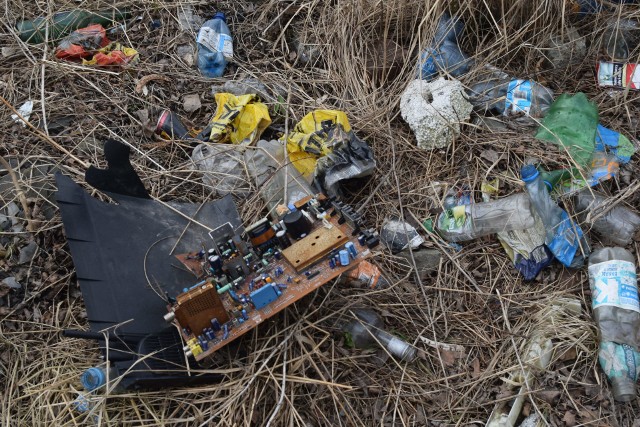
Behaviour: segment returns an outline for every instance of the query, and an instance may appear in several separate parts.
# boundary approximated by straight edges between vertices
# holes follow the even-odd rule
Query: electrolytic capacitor
[[[291,242],[287,235],[285,230],[281,230],[276,233],[276,238],[280,247],[283,249],[287,248],[287,247],[291,246]]]
[[[212,318],[214,319],[211,319],[212,329],[215,333],[216,332],[221,330],[221,326],[217,318]]]
[[[336,265],[336,264],[333,257],[329,258],[329,266],[331,269],[335,269]]]
[[[336,265],[340,265],[340,258],[339,253],[336,253],[333,258]]]
[[[282,255],[280,251],[275,251],[274,254],[274,256],[276,260],[280,260],[282,259]]]
[[[350,264],[350,260],[349,253],[347,250],[341,250],[340,249],[339,254],[340,265],[345,266],[349,265]]]
[[[214,272],[218,272],[221,271],[222,267],[222,259],[217,255],[213,255],[208,258],[209,265]]]
[[[248,314],[246,310],[247,309],[242,309],[241,313],[243,318],[246,320],[250,319],[249,318]]]
[[[366,242],[366,236],[364,234],[360,234],[357,239],[358,239],[358,243],[362,246],[365,246]]]
[[[216,255],[216,250],[214,248],[210,248],[207,252],[208,256],[208,258],[214,255]]]
[[[351,256],[354,260],[358,253],[357,250],[352,242],[347,242],[345,245],[345,249],[348,250],[350,256]]]
[[[231,239],[230,238],[227,242],[227,244],[231,250],[235,252],[237,248],[233,240]]]
[[[244,276],[244,272],[241,266],[237,266],[236,268],[236,272],[238,276]]]

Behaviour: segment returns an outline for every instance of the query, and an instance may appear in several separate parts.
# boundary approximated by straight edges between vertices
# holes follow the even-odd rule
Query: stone
[[[190,95],[185,95],[183,99],[183,107],[186,112],[191,113],[199,109],[201,106],[200,96],[197,94],[188,94]]]
[[[421,280],[426,280],[430,274],[438,269],[442,255],[440,251],[436,249],[424,248],[417,250],[413,250],[413,256],[415,260]],[[406,264],[408,268],[413,269],[413,264],[411,258],[411,254],[407,249],[395,255],[404,259],[403,264]]]
[[[18,264],[23,264],[27,263],[31,261],[35,255],[38,248],[37,244],[33,241],[24,246],[20,251]]]
[[[6,286],[13,289],[21,289],[22,285],[12,276],[2,279],[1,283]]]
[[[402,117],[409,125],[416,137],[418,147],[425,149],[443,148],[449,146],[455,138],[461,131],[461,123],[469,120],[472,106],[468,101],[465,94],[463,85],[457,80],[447,80],[440,78],[432,82],[418,79],[411,81],[403,93],[400,100],[400,108]]]

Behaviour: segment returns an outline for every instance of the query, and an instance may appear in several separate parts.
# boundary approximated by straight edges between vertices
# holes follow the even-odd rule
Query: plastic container
[[[468,93],[471,104],[482,114],[491,114],[509,116],[523,113],[527,116],[536,118],[543,117],[553,102],[554,98],[553,92],[544,86],[531,80],[517,79],[492,66],[486,66],[486,72],[480,74],[480,79],[470,87]]]
[[[420,65],[419,74],[420,78],[427,80],[435,79],[439,72],[445,72],[454,77],[458,77],[468,72],[472,64],[472,60],[464,53],[461,50],[458,44],[458,38],[461,34],[464,28],[464,24],[456,17],[452,18],[449,14],[445,13],[441,17],[438,23],[434,37],[430,46],[423,51],[420,58]]]
[[[631,210],[623,206],[619,205],[615,206],[602,216],[598,214],[605,209],[611,204],[611,200],[605,196],[601,194],[593,192],[587,189],[577,193],[575,199],[576,207],[581,223],[588,220],[592,221],[592,229],[598,233],[604,243],[620,246],[628,246],[632,241],[635,234],[640,227],[640,216]]]
[[[619,247],[607,247],[596,250],[591,256],[588,269],[592,296],[592,307],[601,342],[600,355],[602,367],[610,378],[613,386],[614,399],[621,401],[629,401],[635,398],[635,380],[637,380],[637,372],[631,372],[626,375],[615,372],[616,359],[619,365],[625,365],[626,359],[636,351],[640,343],[640,307],[638,295],[636,269],[634,256],[628,251]],[[631,347],[626,352],[630,354],[625,356],[625,348],[615,349],[609,343]]]
[[[117,371],[114,367],[108,368],[105,363],[98,366],[89,368],[81,375],[81,382],[86,391],[92,392],[104,386],[108,383],[114,383],[117,376]]]
[[[530,201],[526,194],[517,194],[495,201],[462,205],[446,210],[438,216],[436,223],[436,230],[444,239],[450,242],[457,242],[471,240],[483,236],[506,231],[527,229],[534,226],[535,219],[531,212]]]
[[[233,54],[233,44],[230,31],[226,24],[226,19],[224,13],[218,11],[212,19],[205,22],[199,31],[196,41],[198,48],[197,66],[203,76],[212,78],[219,77],[223,75],[228,61],[232,60]]]
[[[355,348],[370,348],[379,345],[385,349],[392,355],[404,361],[411,361],[415,360],[417,353],[416,348],[399,338],[389,333],[384,330],[384,323],[381,317],[374,311],[370,309],[358,309],[353,311],[357,318],[350,321],[343,326],[343,331],[347,336]]]
[[[534,165],[527,165],[522,168],[521,173],[533,209],[540,218],[544,226],[546,234],[545,243],[549,249],[559,261],[567,267],[578,268],[584,264],[584,260],[590,250],[585,236],[580,228],[551,198],[546,185]]]

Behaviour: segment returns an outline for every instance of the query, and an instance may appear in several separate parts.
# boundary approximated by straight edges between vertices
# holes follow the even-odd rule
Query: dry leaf
[[[576,417],[574,413],[570,411],[566,411],[562,420],[565,424],[568,427],[572,427],[576,425]]]

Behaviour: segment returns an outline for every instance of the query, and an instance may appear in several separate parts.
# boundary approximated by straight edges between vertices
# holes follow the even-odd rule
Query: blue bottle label
[[[588,266],[588,270],[589,274],[592,293],[592,307],[595,309],[601,306],[613,306],[634,311],[640,313],[640,306],[638,294],[636,273],[634,263],[620,260],[612,260]]]
[[[232,39],[229,35],[217,33],[214,29],[207,27],[202,27],[199,32],[196,41],[210,50],[214,52],[222,53],[226,60],[231,60],[233,57],[233,48]]]
[[[532,81],[516,79],[515,80],[511,80],[508,86],[506,97],[504,115],[515,114],[523,111],[525,114],[529,114],[532,103],[532,95],[533,85]]]
[[[583,233],[579,226],[573,222],[565,211],[562,211],[561,220],[557,226],[555,227],[553,239],[547,243],[548,248],[553,254],[563,265],[567,266],[571,265],[575,256],[579,249],[580,241],[583,237]]]
[[[638,381],[638,373],[640,370],[640,353],[628,345],[624,344],[619,344],[612,342],[601,342],[599,352],[599,360],[601,367],[609,379],[620,378],[627,378],[633,382]]]

